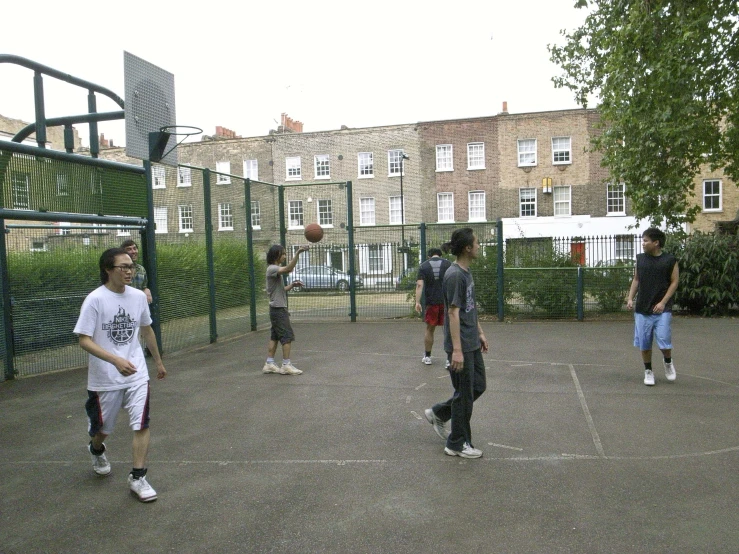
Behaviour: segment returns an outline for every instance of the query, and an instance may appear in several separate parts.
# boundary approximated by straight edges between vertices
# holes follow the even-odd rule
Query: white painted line
[[[573,365],[572,364],[568,364],[573,381],[575,385],[582,409],[584,413],[598,455],[603,458],[606,457],[602,444],[596,429],[591,415],[587,406],[587,404]]]
[[[426,386],[427,385],[426,383],[422,383],[422,384],[416,387],[415,390],[418,390]]]
[[[488,443],[489,446],[493,446],[495,447],[513,450],[519,451],[523,451],[523,448],[516,447],[504,445],[493,443]]]
[[[411,410],[411,412],[410,413],[416,417],[416,418],[420,420],[424,419],[415,411]]]
[[[407,396],[406,399],[406,404],[409,404],[411,401],[412,396],[411,398],[411,396]]]

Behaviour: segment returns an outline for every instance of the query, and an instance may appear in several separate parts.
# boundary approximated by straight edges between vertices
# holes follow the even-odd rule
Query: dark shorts
[[[271,340],[278,341],[282,344],[289,343],[296,339],[290,322],[289,313],[287,308],[271,308],[270,309],[271,333]]]
[[[426,306],[424,322],[425,321],[427,324],[435,326],[444,326],[444,304],[430,304]]]

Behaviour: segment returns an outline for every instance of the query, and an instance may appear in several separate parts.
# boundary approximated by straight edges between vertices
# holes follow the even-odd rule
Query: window
[[[221,161],[216,163],[216,171],[217,175],[216,180],[216,184],[231,184],[230,171],[230,161]]]
[[[360,225],[375,225],[375,198],[360,198]]]
[[[382,247],[382,245],[373,244],[368,246],[368,269],[370,273],[385,273],[385,259]]]
[[[130,236],[131,234],[130,229],[127,229],[122,226],[119,225],[117,229],[117,236]]]
[[[71,233],[71,223],[69,222],[60,222],[56,224],[60,227],[57,233],[57,234],[62,235],[67,235]]]
[[[233,214],[232,207],[230,203],[219,203],[218,207],[219,221],[219,230],[233,230],[234,221],[233,220]]]
[[[467,145],[468,163],[468,170],[481,169],[485,169],[484,147],[484,143],[470,143]]]
[[[620,235],[615,237],[615,258],[620,259],[634,259],[634,237],[629,235]]]
[[[300,157],[287,157],[286,160],[286,180],[301,180],[301,161]]]
[[[374,177],[373,156],[373,152],[360,152],[358,155],[358,178],[370,178]]]
[[[178,187],[187,187],[191,186],[191,169],[188,167],[178,167]]]
[[[56,174],[57,194],[59,196],[69,196],[69,182],[67,174]]]
[[[388,153],[388,176],[398,176],[401,174],[402,160],[403,150],[389,150]]]
[[[303,204],[302,200],[293,200],[289,202],[289,228],[302,228],[304,225],[304,219]]]
[[[259,201],[251,201],[251,223],[253,229],[261,229],[261,210]]]
[[[193,210],[192,205],[179,205],[178,208],[179,230],[180,233],[189,232],[193,232]]]
[[[160,165],[152,165],[152,188],[157,189],[166,188],[165,181],[165,170],[164,166]]]
[[[154,207],[154,211],[155,233],[160,234],[168,232],[168,221],[167,214],[168,210],[167,207]]]
[[[522,140],[518,140],[518,166],[533,166],[537,165],[536,146],[536,139],[524,139]]]
[[[444,145],[436,145],[436,172],[445,171],[453,171],[452,149],[452,145],[448,144]]]
[[[244,178],[248,178],[252,180],[258,180],[258,160],[254,159],[249,160],[243,160],[243,174]]]
[[[30,175],[28,174],[16,172],[12,174],[12,201],[14,209],[30,209],[30,195],[29,191]]]
[[[33,240],[31,243],[30,251],[33,252],[44,252],[48,250],[46,241],[40,240]]]
[[[94,171],[91,175],[90,181],[91,191],[93,195],[102,195],[102,175],[99,171]]]
[[[520,217],[536,217],[537,213],[537,205],[536,188],[521,188],[519,191]]]
[[[571,164],[571,137],[552,137],[552,149],[553,163],[554,165],[565,164]]]
[[[390,196],[389,199],[389,224],[400,224],[404,223],[404,219],[402,215],[403,214],[402,210],[405,206],[401,201],[401,196]]]
[[[319,224],[323,227],[333,227],[333,221],[332,200],[328,199],[321,200],[319,199],[317,203],[318,207],[318,220]]]
[[[315,155],[314,159],[315,179],[330,179],[330,163],[328,155]]]
[[[453,193],[437,193],[437,220],[439,223],[454,222],[454,208]]]
[[[470,191],[468,195],[469,217],[469,221],[486,221],[485,196],[485,191]]]
[[[705,180],[703,183],[703,211],[722,211],[722,199],[721,180]]]
[[[554,216],[571,216],[571,191],[570,186],[555,186],[553,189]]]
[[[607,187],[607,215],[625,215],[625,186],[622,182],[621,184],[609,184]]]

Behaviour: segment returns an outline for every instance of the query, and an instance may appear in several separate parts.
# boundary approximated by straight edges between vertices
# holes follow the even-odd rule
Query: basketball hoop
[[[202,129],[194,126],[180,125],[170,125],[161,127],[159,132],[153,132],[149,133],[149,141],[150,151],[149,160],[155,162],[159,162],[180,145],[187,137],[203,133]],[[175,145],[165,152],[164,151],[172,136],[178,136],[183,137]]]

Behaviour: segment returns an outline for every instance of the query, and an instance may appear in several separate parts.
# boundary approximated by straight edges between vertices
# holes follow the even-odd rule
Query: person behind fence
[[[139,337],[140,332],[150,349],[157,368],[157,379],[163,379],[167,374],[160,355],[152,328],[148,304],[144,293],[130,286],[135,270],[135,264],[123,249],[113,248],[104,251],[99,260],[100,277],[102,285],[90,293],[84,301],[74,331],[79,337],[79,344],[88,354],[88,398],[86,404],[90,440],[88,447],[95,473],[104,477],[111,473],[111,465],[107,458],[105,440],[113,431],[118,413],[124,407],[128,413],[130,426],[133,432],[133,467],[127,478],[130,490],[141,502],[149,502],[157,499],[156,492],[147,481],[147,459],[149,446],[150,392],[149,375]]]
[[[429,257],[419,268],[415,292],[415,311],[420,314],[422,310],[421,299],[423,293],[425,302],[424,320],[426,324],[424,339],[425,352],[421,362],[429,366],[432,362],[431,355],[434,339],[435,327],[444,325],[444,303],[442,287],[444,274],[452,263],[441,257],[442,251],[437,248],[431,248],[428,252]]]
[[[480,458],[483,452],[473,446],[470,425],[474,401],[482,395],[486,388],[486,374],[482,354],[488,350],[488,343],[478,320],[475,296],[474,280],[470,271],[470,263],[478,257],[479,243],[471,228],[455,229],[450,241],[442,246],[444,252],[451,252],[457,259],[447,270],[443,280],[443,294],[445,310],[444,331],[444,348],[447,353],[450,364],[449,370],[454,391],[452,398],[425,410],[426,418],[440,437],[446,440],[445,454],[452,456],[459,456],[465,458]],[[451,432],[447,431],[445,423],[451,419]]]
[[[645,372],[644,385],[653,386],[655,382],[651,361],[653,338],[664,357],[663,362],[666,380],[673,383],[676,379],[676,371],[672,358],[671,326],[673,298],[678,286],[679,276],[679,268],[675,256],[663,251],[666,237],[662,231],[656,228],[649,228],[642,233],[642,245],[644,252],[637,255],[635,273],[626,299],[628,310],[634,309],[635,325],[634,345],[640,349]]]
[[[268,347],[268,354],[262,373],[271,373],[287,375],[298,375],[303,373],[291,363],[291,344],[295,339],[287,307],[287,292],[296,286],[305,286],[300,280],[295,280],[287,286],[283,285],[283,276],[293,271],[298,261],[300,254],[309,250],[309,246],[300,246],[295,255],[287,265],[282,265],[286,259],[286,251],[282,245],[275,244],[267,251],[266,289],[269,299],[271,330],[271,335]],[[275,357],[278,343],[282,344],[282,366],[275,365]]]
[[[136,242],[130,239],[123,242],[120,248],[124,250],[130,257],[136,267],[134,275],[130,286],[143,291],[145,293],[148,303],[151,304],[153,300],[151,293],[148,287],[148,280],[147,273],[144,267],[138,263],[139,250]]]

